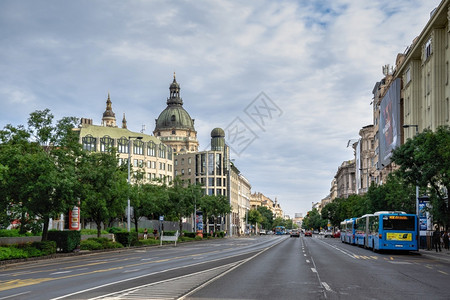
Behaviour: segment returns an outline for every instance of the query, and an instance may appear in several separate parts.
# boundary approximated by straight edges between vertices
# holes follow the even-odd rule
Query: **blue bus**
[[[367,214],[355,219],[355,244],[366,248],[369,247],[369,241],[368,236],[369,230],[368,232],[369,224],[369,218],[375,215],[371,214]]]
[[[355,244],[355,222],[356,218],[352,218],[342,221],[340,225],[341,229],[341,241],[345,243],[351,244]]]
[[[278,235],[283,235],[287,232],[286,231],[284,226],[277,226],[273,229],[275,230],[275,234]]]
[[[366,232],[367,246],[375,251],[380,250],[399,250],[418,251],[418,241],[419,237],[418,222],[418,217],[414,214],[407,214],[404,212],[396,212],[381,211],[368,216],[367,215],[368,223]]]

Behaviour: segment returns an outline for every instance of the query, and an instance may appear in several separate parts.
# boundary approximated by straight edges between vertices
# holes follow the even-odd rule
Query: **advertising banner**
[[[399,78],[393,81],[381,102],[380,109],[379,138],[380,168],[384,165],[386,166],[390,163],[390,159],[392,155],[392,150],[400,146],[400,140],[401,142],[400,133],[400,94],[401,82]]]
[[[69,230],[79,230],[81,229],[80,218],[80,208],[76,206],[75,205],[73,209],[69,211]]]

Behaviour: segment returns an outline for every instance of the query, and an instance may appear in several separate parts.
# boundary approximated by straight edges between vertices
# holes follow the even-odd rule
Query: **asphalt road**
[[[168,246],[131,249],[11,265],[0,269],[0,300],[9,299],[291,299],[450,299],[448,284],[450,280],[450,262],[415,253],[374,253],[369,250],[341,243],[338,239],[324,238],[320,236],[293,238],[286,236],[265,236],[249,238],[234,238],[183,244],[176,247]]]

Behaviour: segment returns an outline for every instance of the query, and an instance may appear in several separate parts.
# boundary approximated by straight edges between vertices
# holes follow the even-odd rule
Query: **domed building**
[[[194,152],[198,150],[198,146],[197,133],[194,127],[194,119],[191,118],[189,114],[183,107],[183,101],[180,95],[180,85],[177,83],[175,73],[174,74],[174,78],[172,83],[170,86],[170,96],[167,100],[167,107],[164,109],[156,120],[155,130],[153,132],[154,136],[158,137],[162,142],[172,148],[174,153],[179,153]]]

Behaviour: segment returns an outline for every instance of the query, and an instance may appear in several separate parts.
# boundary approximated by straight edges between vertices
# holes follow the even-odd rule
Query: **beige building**
[[[273,213],[274,217],[279,217],[283,218],[284,216],[283,211],[281,208],[280,204],[279,204],[276,199],[275,202],[271,199],[263,194],[259,192],[256,192],[250,195],[250,209],[256,209],[261,206],[267,207]]]
[[[448,21],[450,17],[450,1],[444,0],[430,15],[430,19],[423,29],[419,36],[416,37],[413,42],[397,60],[397,66],[394,76],[402,79],[403,86],[402,90],[403,110],[403,125],[410,125],[403,132],[405,138],[412,138],[417,132],[421,132],[425,129],[436,130],[438,126],[446,125],[450,125],[450,108],[449,99],[450,95],[449,74],[449,62],[450,58],[449,39],[450,29]]]
[[[81,118],[81,123],[78,128],[74,129],[79,135],[79,142],[85,150],[96,152],[106,152],[112,147],[116,147],[119,157],[119,163],[123,164],[127,164],[129,156],[131,165],[135,171],[139,168],[145,175],[146,181],[150,181],[155,179],[159,179],[167,183],[173,180],[173,154],[171,148],[163,144],[160,140],[153,136],[131,131],[126,128],[126,123],[125,116],[122,122],[122,128],[117,127],[116,122],[115,115],[112,109],[112,103],[108,94],[106,109],[103,116],[101,125],[93,125],[92,119]]]
[[[355,170],[355,163],[354,159],[349,161],[344,161],[340,167],[339,167],[337,172],[335,176],[337,188],[337,198],[348,198],[349,195],[356,193]]]

